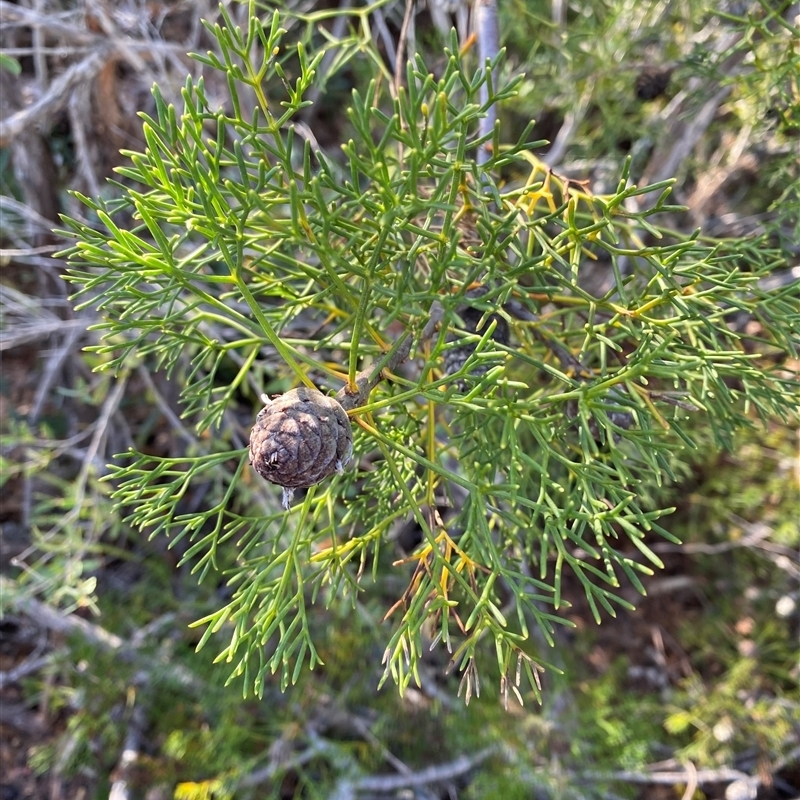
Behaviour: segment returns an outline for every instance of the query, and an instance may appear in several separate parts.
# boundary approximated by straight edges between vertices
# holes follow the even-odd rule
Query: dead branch
[[[476,0],[474,5],[475,25],[478,48],[478,60],[480,68],[486,70],[487,64],[496,58],[500,50],[499,39],[499,32],[498,9],[496,0]],[[486,115],[480,121],[478,134],[480,138],[490,135],[494,129],[497,118],[497,105],[493,103],[487,108]],[[489,159],[491,152],[491,142],[485,142],[477,149],[476,160],[478,164],[485,164]],[[488,103],[489,97],[489,83],[484,81],[479,92],[481,105]]]
[[[30,598],[23,598],[11,603],[18,613],[24,614],[40,627],[52,632],[66,636],[79,635],[90,643],[104,650],[116,651],[124,649],[125,641],[120,637],[95,624],[89,622],[73,614],[65,615],[43,602]],[[0,579],[0,585],[3,589],[3,595],[8,593],[5,586],[5,579]]]
[[[41,735],[46,729],[45,723],[23,703],[19,703],[4,701],[2,705],[2,719],[3,725],[24,732],[29,735]]]
[[[75,14],[42,13],[35,10],[11,3],[6,0],[0,0],[0,22],[5,26],[13,25],[27,27],[44,32],[77,45],[96,45],[107,38],[90,32],[77,24],[66,21]]]
[[[82,320],[68,320],[60,322],[62,331],[66,323],[66,332],[60,345],[49,357],[43,374],[38,386],[28,421],[33,425],[37,422],[54,381],[59,374],[64,363],[73,353],[77,344],[84,333],[86,323]]]
[[[404,775],[374,776],[364,777],[354,783],[354,788],[360,792],[381,792],[385,793],[445,783],[450,782],[465,775],[497,752],[497,748],[489,747],[471,756],[460,756],[450,762],[429,767],[414,773]]]
[[[86,58],[70,67],[52,82],[48,91],[39,99],[0,123],[0,147],[5,147],[31,127],[39,126],[61,110],[67,104],[72,89],[82,82],[91,80],[99,71],[111,55],[112,49],[109,45],[101,45]]]
[[[84,82],[76,86],[71,93],[68,105],[68,112],[72,134],[75,144],[77,166],[91,195],[96,196],[101,195],[100,181],[95,170],[98,159],[93,158],[84,122],[91,118],[91,89],[90,84]]]
[[[137,366],[137,373],[151,393],[156,404],[174,432],[190,445],[194,445],[197,440],[186,428],[178,416],[169,405],[156,386],[148,369],[141,365]]]
[[[396,97],[402,84],[403,72],[403,68],[405,60],[405,48],[414,8],[414,4],[413,0],[406,0],[404,15],[397,46],[397,53],[395,61],[394,88],[394,96]]]
[[[377,364],[358,373],[355,379],[355,387],[345,386],[337,393],[336,398],[345,410],[351,410],[367,403],[371,391],[385,376],[385,372],[391,372],[408,359],[412,351],[412,336],[408,331],[403,335],[398,347],[392,352],[387,353]],[[443,308],[439,302],[435,301],[431,306],[428,322],[421,332],[417,342],[417,346],[431,337],[443,317]]]
[[[694,116],[691,123],[685,126],[677,138],[669,138],[670,145],[668,151],[660,158],[654,158],[643,176],[642,182],[646,184],[659,182],[675,175],[682,164],[690,154],[710,125],[723,101],[731,92],[732,86],[724,86],[716,91],[714,95],[708,100]],[[640,209],[646,205],[648,195],[640,195],[637,199],[637,204]]]
[[[78,636],[102,650],[116,654],[122,661],[139,663],[145,671],[142,676],[146,677],[152,674],[166,675],[184,687],[198,689],[202,684],[201,679],[177,663],[163,664],[154,656],[140,652],[143,637],[134,635],[131,640],[126,640],[96,624],[83,619],[73,614],[63,614],[47,604],[33,598],[21,597],[10,599],[9,605],[18,613],[23,614],[42,629],[65,636]],[[0,577],[0,593],[5,599],[10,593],[9,580]]]
[[[53,661],[55,655],[51,654],[28,658],[10,670],[0,671],[0,690],[11,684],[16,683],[29,675],[39,671]]]
[[[332,751],[333,746],[325,740],[312,732],[309,736],[310,745],[294,757],[283,758],[281,754],[271,760],[270,764],[243,777],[236,783],[237,789],[252,788],[271,780],[279,773],[283,773],[290,769],[301,766],[319,756]],[[280,749],[273,746],[285,740],[278,739],[270,750],[277,754]]]
[[[587,111],[594,88],[594,80],[590,80],[587,87],[581,96],[576,106],[570,108],[566,113],[562,124],[549,150],[541,160],[552,169],[560,164]]]
[[[636,784],[679,785],[687,785],[693,781],[697,785],[713,783],[731,783],[735,781],[741,781],[754,786],[760,785],[761,781],[758,777],[753,777],[739,770],[726,767],[715,769],[703,769],[697,770],[693,765],[680,770],[648,771],[618,771],[606,773],[593,771],[575,773],[571,776],[573,780],[579,783],[592,783],[619,782]]]
[[[131,793],[133,774],[136,763],[139,759],[141,748],[145,738],[144,734],[147,722],[145,711],[141,705],[136,705],[131,713],[120,759],[114,772],[115,776],[109,795],[109,800],[129,800],[135,795]]]

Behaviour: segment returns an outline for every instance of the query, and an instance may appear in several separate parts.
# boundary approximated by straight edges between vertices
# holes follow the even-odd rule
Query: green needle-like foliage
[[[269,673],[281,672],[284,687],[320,660],[311,637],[309,607],[348,595],[354,603],[380,568],[380,546],[404,523],[415,520],[422,542],[395,570],[408,566],[408,588],[387,605],[386,673],[402,688],[418,676],[418,660],[431,645],[446,646],[463,675],[466,696],[479,689],[475,652],[482,640],[494,641],[504,694],[539,689],[543,644],[553,642],[565,580],[581,585],[597,621],[626,603],[617,593],[623,580],[645,592],[644,577],[661,564],[648,543],[670,535],[659,522],[668,511],[648,500],[693,445],[695,419],[706,419],[719,445],[729,445],[737,427],[797,411],[797,385],[780,363],[800,342],[798,284],[767,291],[762,282],[782,257],[768,240],[707,242],[663,227],[680,209],[667,205],[671,181],[637,188],[623,171],[615,193],[599,197],[551,172],[529,151],[542,143],[505,144],[499,124],[487,142],[476,135],[487,106],[513,98],[518,81],[500,82],[500,61],[472,68],[452,40],[440,78],[414,57],[396,97],[372,45],[360,33],[326,46],[337,49],[336,65],[369,51],[375,79],[351,95],[349,138],[335,158],[319,149],[297,124],[324,53],[283,45],[279,14],[262,23],[252,4],[249,27],[209,26],[220,50],[196,58],[225,75],[230,95],[222,108],[210,102],[202,81],[186,81],[183,109],[167,106],[155,88],[157,118],[144,117],[145,153],[129,153],[118,200],[81,198],[98,224],[63,220],[76,244],[68,252],[76,305],[102,311],[100,355],[112,371],[142,360],[179,382],[185,414],[198,438],[186,452],[162,457],[131,453],[112,468],[113,498],[143,532],[190,542],[184,556],[202,574],[225,569],[231,600],[196,624],[230,639],[219,656],[259,694]],[[289,513],[280,508],[276,491],[249,468],[245,443],[263,391],[303,384],[334,392],[394,351],[407,336],[413,340],[411,357],[385,373],[365,404],[353,410],[354,458],[345,472],[309,490]],[[442,368],[448,352],[461,347],[467,355],[452,375]],[[466,306],[480,312],[477,327],[463,320]],[[478,147],[491,148],[487,163],[476,165]],[[511,335],[495,336],[501,321]]]

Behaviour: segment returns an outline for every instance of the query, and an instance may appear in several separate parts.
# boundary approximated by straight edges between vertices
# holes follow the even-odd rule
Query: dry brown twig
[[[236,784],[238,790],[252,788],[267,782],[291,769],[299,767],[313,760],[334,750],[334,746],[310,730],[308,734],[309,745],[302,752],[287,758],[275,758],[266,766],[253,771],[239,779]],[[270,749],[274,751],[280,749],[274,747]],[[282,743],[279,739],[275,744]]]
[[[33,209],[26,205],[9,196],[0,195],[0,211],[12,212],[18,215],[29,227],[34,228],[36,232],[49,233],[52,227],[52,222],[48,219],[39,214]],[[38,252],[39,248],[19,247],[27,251],[26,255]],[[13,226],[10,226],[10,230],[6,235],[13,239]]]
[[[715,555],[739,548],[752,548],[795,577],[800,578],[797,550],[770,540],[775,530],[769,525],[763,522],[752,523],[730,512],[728,519],[731,525],[743,529],[746,535],[740,539],[716,543],[692,542],[677,545],[666,543],[659,543],[654,546],[655,552],[678,552],[689,554]]]
[[[384,10],[383,8],[376,8],[373,12],[372,17],[377,34],[377,36],[373,35],[376,43],[380,40],[386,52],[388,62],[396,68],[397,62],[397,53],[394,41],[386,21]],[[390,11],[391,7],[385,10]]]
[[[469,773],[482,763],[497,753],[497,747],[488,747],[470,756],[462,755],[450,762],[432,766],[410,774],[381,776],[368,776],[354,782],[352,787],[358,792],[374,792],[385,793],[449,783]]]
[[[190,445],[196,444],[196,439],[184,425],[179,417],[171,407],[159,391],[148,369],[143,365],[137,366],[137,374],[150,392],[156,404],[174,432]]]
[[[26,677],[37,672],[45,667],[55,659],[53,653],[33,658],[28,658],[10,670],[0,671],[0,690],[11,684],[17,683]]]
[[[563,122],[552,144],[542,160],[546,164],[552,169],[559,166],[568,148],[584,117],[589,106],[594,89],[594,78],[590,78],[576,105],[568,109]]]

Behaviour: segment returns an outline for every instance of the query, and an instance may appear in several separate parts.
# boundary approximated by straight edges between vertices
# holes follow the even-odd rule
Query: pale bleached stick
[[[83,60],[73,65],[51,83],[49,90],[40,98],[0,123],[0,147],[5,147],[31,127],[40,125],[61,110],[68,102],[72,88],[81,82],[91,80],[100,70],[110,56],[111,48],[104,44]]]

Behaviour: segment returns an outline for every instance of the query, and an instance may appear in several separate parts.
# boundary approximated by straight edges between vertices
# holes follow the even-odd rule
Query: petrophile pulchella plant
[[[550,171],[533,153],[528,131],[509,144],[499,123],[481,137],[478,126],[489,108],[513,98],[517,81],[501,79],[501,57],[481,66],[453,40],[435,77],[419,56],[411,59],[398,89],[364,32],[368,8],[351,36],[310,52],[311,34],[289,45],[278,14],[263,20],[252,3],[247,31],[229,22],[210,28],[219,51],[195,57],[224,74],[230,95],[221,106],[207,98],[203,82],[186,81],[182,109],[166,105],[155,88],[157,117],[144,117],[145,152],[129,152],[116,200],[82,198],[94,223],[64,219],[75,244],[68,253],[76,304],[101,311],[99,358],[104,369],[121,370],[142,359],[177,383],[192,436],[179,453],[121,455],[111,475],[117,503],[144,534],[169,537],[202,577],[221,573],[229,588],[225,604],[199,621],[203,639],[224,638],[221,656],[256,694],[278,670],[284,687],[320,659],[312,639],[311,604],[357,601],[388,569],[405,577],[407,587],[386,603],[385,674],[402,688],[418,678],[419,657],[430,647],[447,648],[467,696],[478,689],[476,649],[494,643],[504,694],[534,692],[564,606],[562,582],[581,586],[597,620],[615,613],[622,581],[641,590],[659,560],[649,545],[668,534],[662,519],[668,512],[647,500],[692,447],[694,419],[706,418],[719,444],[727,446],[736,427],[797,410],[797,388],[781,359],[796,352],[800,324],[797,285],[768,291],[762,281],[778,257],[767,240],[706,243],[662,227],[679,209],[668,205],[671,181],[637,188],[623,169],[615,192],[600,197]],[[337,152],[325,151],[302,119],[311,87],[326,85],[319,65],[329,49],[331,71],[364,52],[375,77],[351,93],[348,139]],[[418,527],[418,543],[400,557],[392,538],[411,522]]]

